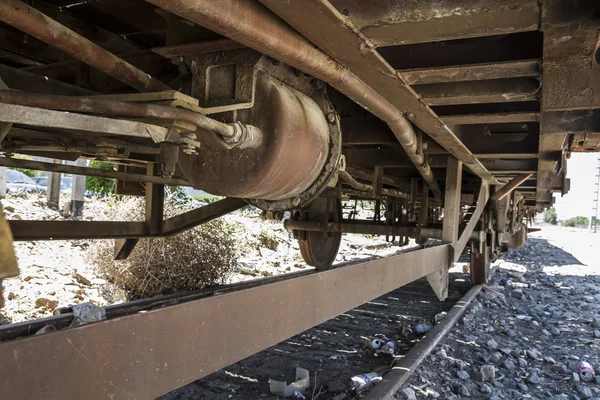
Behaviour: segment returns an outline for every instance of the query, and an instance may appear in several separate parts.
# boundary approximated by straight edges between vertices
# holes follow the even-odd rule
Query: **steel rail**
[[[0,373],[0,392],[7,398],[35,398],[41,395],[46,399],[84,398],[89,399],[131,399],[154,398],[282,341],[296,334],[412,281],[448,266],[451,254],[450,245],[441,245],[286,280],[258,287],[210,297],[105,321],[7,342],[0,344],[0,359],[4,360]],[[68,376],[73,385],[67,385],[56,376]],[[340,291],[339,282],[344,282],[344,288]]]
[[[418,343],[402,358],[397,361],[390,372],[383,376],[384,379],[370,390],[363,400],[391,400],[396,399],[395,394],[406,382],[418,367],[452,329],[466,310],[469,305],[477,296],[483,287],[483,285],[476,285],[471,288],[453,307],[447,314],[440,323],[434,326],[424,339]]]
[[[285,63],[326,82],[387,123],[413,163],[436,197],[441,198],[441,192],[431,169],[425,160],[419,147],[417,137],[410,123],[401,112],[348,69],[339,64],[288,25],[276,17],[261,5],[252,1],[216,0],[195,1],[183,0],[145,0],[148,2],[216,32]]]
[[[0,5],[0,20],[40,40],[89,65],[138,90],[148,92],[155,91],[172,90],[169,86],[151,77],[151,76],[61,24],[45,15],[34,8],[18,0],[1,0]]]

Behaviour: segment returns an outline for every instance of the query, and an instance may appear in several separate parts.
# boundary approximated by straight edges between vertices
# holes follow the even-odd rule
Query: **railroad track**
[[[384,375],[384,380],[367,395],[369,399],[392,398],[397,389],[411,374],[399,373],[397,366],[408,362],[413,366],[421,361],[437,343],[452,327],[443,322],[434,326],[431,332],[426,335],[402,335],[402,326],[414,326],[417,321],[432,321],[436,315],[442,312],[448,312],[448,321],[457,313],[467,296],[474,297],[479,286],[472,286],[462,273],[451,274],[449,298],[442,302],[438,301],[425,279],[420,279],[355,308],[263,351],[163,396],[160,400],[191,399],[275,399],[279,398],[269,392],[269,379],[293,382],[296,366],[309,370],[311,385],[304,395],[307,399],[355,398],[356,394],[350,378],[355,375],[374,372]],[[397,352],[395,357],[383,354],[377,355],[364,344],[364,339],[373,336],[386,337],[396,340]],[[451,311],[458,304],[456,311]]]
[[[276,399],[269,392],[269,379],[293,381],[296,367],[306,368],[311,373],[311,393],[304,393],[309,398],[329,399],[344,393],[351,398],[355,395],[350,380],[352,376],[372,372],[384,375],[402,358],[410,359],[411,350],[423,336],[416,334],[403,335],[401,327],[432,321],[437,314],[450,311],[471,287],[468,275],[461,273],[450,274],[449,295],[444,302],[439,301],[424,277],[397,289],[398,281],[409,279],[408,271],[402,272],[404,262],[426,251],[431,255],[446,254],[447,244],[422,250],[409,249],[394,256],[341,264],[328,271],[309,270],[126,303],[105,308],[107,321],[70,329],[74,314],[67,307],[52,317],[0,327],[0,348],[6,355],[13,354],[11,362],[14,366],[32,362],[42,356],[40,350],[24,353],[17,350],[24,342],[35,343],[36,347],[50,351],[60,359],[80,358],[86,368],[120,365],[119,369],[102,370],[96,378],[72,364],[57,361],[57,367],[80,375],[98,387],[100,382],[111,382],[109,376],[114,370],[127,381],[122,373],[147,379],[154,365],[162,365],[171,377],[185,375],[182,385],[213,370],[203,369],[205,365],[222,365],[219,371],[163,396],[162,400],[181,399]],[[215,304],[229,326],[231,342],[221,336],[208,337],[202,310],[203,305]],[[368,337],[383,337],[394,339],[397,347],[396,357],[375,353],[363,344]],[[393,395],[399,380],[394,368],[377,390]],[[67,397],[80,390],[89,394],[89,389],[61,386],[52,390],[53,394],[63,391]],[[127,353],[115,352],[116,337],[132,342]],[[321,315],[331,315],[299,329],[294,319],[308,321]],[[366,302],[363,285],[369,291],[377,290],[385,294]],[[326,301],[317,301],[311,291],[318,289],[317,293],[329,293]],[[41,336],[34,334],[48,325],[58,330]],[[336,285],[342,275],[354,281],[352,285]],[[128,378],[132,389],[140,390],[144,387]],[[189,360],[199,359],[199,367],[190,368]],[[443,321],[426,336],[427,340],[442,326]],[[253,333],[257,329],[269,337],[261,338]],[[167,392],[158,388],[151,388],[156,395]],[[272,319],[268,309],[278,312]],[[381,273],[390,267],[394,274]],[[142,394],[140,398],[152,398],[156,396]],[[155,364],[170,357],[169,363]],[[178,359],[182,365],[173,365]],[[300,331],[289,339],[281,340]],[[140,318],[147,322],[140,325]]]

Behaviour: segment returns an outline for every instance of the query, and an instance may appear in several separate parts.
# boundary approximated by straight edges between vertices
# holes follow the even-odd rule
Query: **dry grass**
[[[210,285],[224,283],[236,267],[237,260],[236,243],[232,236],[235,227],[221,219],[217,219],[181,233],[172,237],[152,239],[141,239],[127,260],[113,261],[113,241],[94,241],[90,253],[91,261],[97,265],[108,281],[125,291],[130,300],[150,297],[176,291],[194,290]],[[127,199],[114,204],[114,215],[123,220],[139,220],[143,212],[143,200]],[[168,196],[165,201],[165,218],[190,210],[192,206],[188,203],[178,202],[174,196]]]

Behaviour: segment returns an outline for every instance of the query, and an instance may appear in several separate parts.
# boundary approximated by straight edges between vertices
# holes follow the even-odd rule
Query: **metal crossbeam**
[[[447,268],[452,246],[442,245],[376,260],[369,261],[236,292],[230,293],[42,335],[37,335],[0,344],[0,359],[4,360],[0,373],[0,393],[9,399],[42,397],[46,399],[142,399],[153,398],[200,378],[364,303],[437,270]],[[64,376],[77,384],[67,384],[56,376]],[[344,282],[344,288],[340,291],[339,282]]]

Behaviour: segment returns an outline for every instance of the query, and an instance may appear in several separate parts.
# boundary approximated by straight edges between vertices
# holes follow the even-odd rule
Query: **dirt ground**
[[[429,398],[452,399],[466,398],[481,399],[549,399],[558,400],[600,398],[600,376],[589,382],[582,381],[577,374],[578,362],[583,361],[590,363],[600,374],[600,235],[580,230],[545,226],[541,231],[531,235],[524,247],[511,251],[497,263],[498,271],[491,282],[471,305],[464,317],[397,395],[400,399],[422,399]]]

